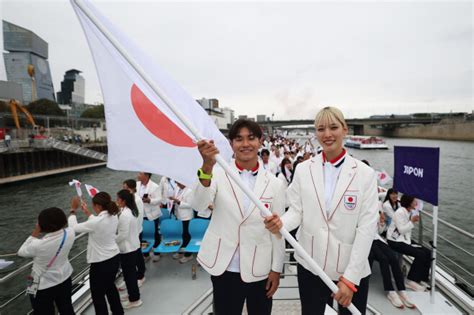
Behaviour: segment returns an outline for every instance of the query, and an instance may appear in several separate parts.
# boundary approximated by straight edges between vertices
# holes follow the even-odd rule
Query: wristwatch
[[[208,174],[204,173],[204,171],[200,168],[199,170],[198,168],[197,175],[199,179],[208,180],[212,179],[213,175],[212,174]]]

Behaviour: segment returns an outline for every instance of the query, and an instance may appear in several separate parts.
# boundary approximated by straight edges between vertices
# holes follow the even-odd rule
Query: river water
[[[0,255],[17,251],[22,242],[28,237],[34,227],[38,213],[43,209],[49,207],[58,207],[69,211],[69,201],[76,191],[67,184],[73,178],[92,185],[103,191],[107,191],[113,196],[120,190],[123,181],[130,178],[135,178],[136,173],[116,171],[105,168],[101,168],[71,174],[63,175],[26,182],[0,188]],[[474,218],[473,213],[474,209],[473,202],[470,198],[474,196],[474,178],[473,174],[474,160],[474,143],[434,140],[408,139],[385,139],[390,150],[376,151],[364,151],[353,149],[348,150],[356,158],[368,160],[374,169],[385,169],[389,174],[393,175],[393,145],[436,147],[440,147],[440,154],[439,217],[473,234]],[[469,283],[473,283],[472,274],[474,270],[472,254],[474,250],[472,240],[448,229],[441,224],[439,230],[440,234],[464,248],[467,252],[456,250],[450,244],[440,240],[439,249],[441,253],[454,261],[454,263],[445,259],[445,263],[456,268],[456,272]],[[0,276],[27,261],[21,258],[13,257],[15,265],[6,270],[0,271]],[[431,228],[431,222],[427,216],[424,222],[425,227]],[[425,232],[425,241],[430,239],[430,232]],[[3,296],[0,292],[0,305]],[[430,206],[426,205],[425,209],[430,210]],[[2,286],[0,290],[6,293]],[[86,195],[86,200],[91,200]]]

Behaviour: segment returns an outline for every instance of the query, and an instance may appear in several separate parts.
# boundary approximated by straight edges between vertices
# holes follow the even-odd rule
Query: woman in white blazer
[[[182,236],[182,240],[181,249],[184,249],[189,243],[191,239],[191,236],[189,232],[189,225],[190,221],[194,218],[194,212],[189,202],[191,197],[192,193],[191,189],[186,187],[182,183],[176,182],[177,186],[173,195],[169,199],[173,202],[173,206],[175,213],[176,218],[182,222],[183,229]],[[192,260],[192,253],[183,253],[175,253],[172,258],[179,260],[180,263],[185,263]]]
[[[127,309],[140,306],[142,303],[138,286],[138,283],[136,263],[137,257],[136,252],[140,247],[138,227],[139,221],[139,212],[134,199],[134,195],[127,190],[123,189],[117,193],[117,205],[119,206],[120,210],[116,242],[117,242],[120,252],[120,262],[128,294],[128,298],[126,302],[123,306]]]
[[[96,215],[94,215],[89,211],[85,202],[82,202],[81,208],[88,219],[84,222],[78,223],[75,213],[80,203],[79,197],[75,197],[71,202],[71,213],[68,219],[69,226],[73,228],[76,233],[88,233],[87,258],[87,262],[90,263],[90,272],[89,279],[93,304],[96,314],[101,315],[109,314],[107,305],[107,301],[114,315],[119,315],[124,314],[124,312],[117,289],[115,285],[115,280],[119,267],[120,260],[119,255],[119,250],[116,240],[116,235],[118,224],[118,217],[119,209],[108,193],[104,192],[98,192],[92,199],[93,208]]]
[[[290,184],[292,179],[293,165],[289,158],[284,158],[281,163],[279,173],[277,178],[279,178],[282,182],[286,190]]]
[[[315,120],[316,136],[323,149],[322,153],[298,165],[293,181],[287,192],[290,208],[281,218],[275,215],[266,219],[267,228],[276,234],[283,225],[288,231],[298,227],[298,241],[305,250],[337,285],[339,289],[334,298],[342,308],[339,313],[350,314],[346,307],[352,302],[363,314],[366,309],[370,269],[368,257],[376,228],[378,213],[377,181],[375,171],[360,161],[350,156],[343,147],[343,141],[348,129],[342,113],[334,107],[325,107],[317,115]],[[295,253],[298,264],[298,281],[303,314],[324,314],[326,304],[331,298],[331,292],[317,275],[312,273],[307,262]]]
[[[395,212],[399,207],[400,209],[400,203],[398,199],[398,192],[392,188],[390,188],[386,193],[385,198],[384,198],[382,207],[385,215],[386,225],[388,226],[390,225]]]
[[[58,208],[47,208],[40,212],[36,226],[31,235],[22,245],[18,252],[18,256],[33,258],[33,264],[31,276],[32,284],[31,288],[36,285],[37,291],[35,295],[30,289],[30,298],[34,315],[51,315],[55,314],[55,305],[61,315],[73,315],[74,311],[71,300],[72,288],[71,277],[73,270],[68,258],[69,253],[73,245],[75,238],[75,233],[73,229],[67,226],[67,219],[63,211]],[[45,233],[43,237],[39,239],[40,233]]]
[[[429,273],[431,262],[431,251],[423,246],[413,243],[411,239],[411,235],[414,224],[419,221],[419,215],[412,215],[411,211],[415,209],[417,205],[417,202],[415,198],[407,195],[403,195],[400,201],[401,207],[395,213],[393,217],[392,222],[387,231],[387,238],[389,246],[394,250],[402,254],[405,254],[414,257],[414,259],[407,277],[407,287],[416,291],[425,291],[428,285],[429,279]]]
[[[242,315],[243,306],[246,302],[248,315],[271,315],[272,297],[278,287],[280,274],[283,268],[284,250],[284,240],[277,237],[265,229],[262,215],[257,208],[222,168],[215,167],[215,155],[218,151],[212,141],[199,141],[197,145],[203,159],[203,165],[198,174],[199,180],[193,188],[191,206],[198,211],[204,211],[211,203],[214,208],[210,223],[202,242],[197,258],[201,265],[211,276],[215,314]],[[283,214],[285,205],[285,193],[281,181],[258,163],[258,153],[262,131],[257,123],[240,118],[230,127],[229,136],[236,160],[231,162],[232,169],[267,207],[274,213]]]

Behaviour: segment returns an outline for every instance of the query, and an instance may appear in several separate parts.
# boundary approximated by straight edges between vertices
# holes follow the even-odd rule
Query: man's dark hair
[[[263,134],[261,129],[259,125],[255,122],[247,119],[237,119],[232,125],[229,130],[228,136],[231,142],[232,141],[237,137],[237,136],[242,128],[247,128],[253,135],[259,139],[261,138]]]
[[[133,190],[136,191],[136,181],[133,179],[128,179],[123,182],[123,184],[125,184],[128,188]]]
[[[262,149],[260,154],[261,156],[265,155],[265,154],[269,156],[270,154],[269,150],[267,149]]]
[[[151,178],[152,174],[153,173],[145,173],[147,172],[143,173],[149,178]]]
[[[48,233],[55,232],[63,228],[67,225],[67,220],[66,216],[62,210],[56,207],[51,207],[53,208],[48,208],[41,211],[38,217],[38,223],[40,227],[42,232]]]

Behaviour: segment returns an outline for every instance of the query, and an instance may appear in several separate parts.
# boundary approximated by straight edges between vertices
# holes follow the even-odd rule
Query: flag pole
[[[180,121],[193,135],[198,141],[203,139],[200,133],[182,113],[177,108],[169,97],[154,82],[146,73],[139,64],[138,65],[128,53],[114,37],[91,12],[88,7],[84,4],[82,0],[71,0],[87,17],[109,41],[122,56],[142,78],[145,82],[164,102]],[[318,275],[325,284],[335,293],[340,289],[337,286],[302,247],[283,226],[280,230],[281,235],[292,245],[295,250],[310,266],[314,273]],[[239,176],[233,172],[225,160],[220,155],[216,155],[216,161],[235,182],[249,198],[259,209],[266,216],[271,216],[272,214],[243,182]],[[355,306],[351,303],[348,307],[352,314],[360,315],[361,314]]]
[[[431,281],[430,300],[431,304],[435,304],[435,287],[436,265],[437,244],[438,224],[438,207],[437,205],[433,207],[433,217],[432,221],[433,225],[433,231],[432,252],[432,256],[431,277]]]

